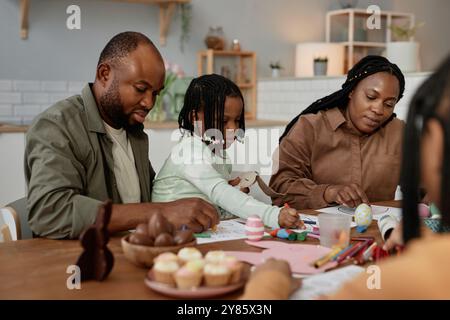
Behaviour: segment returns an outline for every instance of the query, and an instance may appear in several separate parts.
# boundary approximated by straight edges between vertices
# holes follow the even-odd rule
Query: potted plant
[[[164,88],[160,92],[151,111],[148,116],[148,120],[155,122],[160,122],[168,120],[174,120],[178,118],[178,114],[180,110],[178,110],[176,94],[174,88],[179,80],[184,78],[185,74],[181,67],[177,64],[174,64],[164,60],[165,65],[166,73],[164,84]]]
[[[397,64],[403,72],[413,72],[417,71],[418,67],[419,57],[419,43],[411,40],[414,36],[418,28],[424,25],[421,23],[411,27],[408,25],[401,26],[397,25],[390,25],[389,27],[392,33],[393,37],[395,41],[387,42],[386,47],[386,57],[391,61]]]
[[[280,75],[280,71],[282,68],[282,67],[279,61],[275,61],[277,62],[270,62],[270,67],[272,71],[272,77],[275,78],[279,77]]]
[[[315,58],[314,59],[314,75],[317,76],[326,76],[327,74],[328,57],[317,57]]]
[[[190,3],[182,3],[180,7],[181,20],[181,24],[180,45],[180,51],[184,53],[184,46],[188,41],[190,36],[191,26],[192,11],[192,7]]]

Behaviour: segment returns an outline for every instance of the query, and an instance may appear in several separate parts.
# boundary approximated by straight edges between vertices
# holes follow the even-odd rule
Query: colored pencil
[[[342,250],[334,257],[333,258],[334,262],[335,261],[339,259],[343,256],[348,254],[348,253],[352,248],[355,245],[351,244],[350,245],[346,247],[346,248]]]
[[[371,244],[368,249],[365,250],[363,254],[364,261],[368,261],[372,256],[376,247],[377,247],[377,243],[375,242]]]
[[[313,265],[315,268],[319,268],[329,262],[333,256],[337,254],[338,252],[342,250],[342,248],[338,247],[336,247],[333,249],[327,254],[320,258],[314,262],[313,261]]]
[[[343,260],[339,261],[341,258],[338,260],[338,263],[346,259],[349,259],[356,255],[364,245],[366,243],[362,242],[358,242],[357,244],[353,246],[351,250],[348,253],[347,251],[346,257],[342,257],[342,259]]]

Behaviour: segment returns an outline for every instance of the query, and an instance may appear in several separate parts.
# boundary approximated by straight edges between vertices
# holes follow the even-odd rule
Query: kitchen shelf
[[[172,18],[177,4],[183,4],[188,3],[192,0],[112,0],[118,2],[136,3],[158,5],[159,7],[159,19],[160,43],[163,47],[165,45],[167,40],[167,36],[170,24]],[[20,0],[20,35],[22,39],[28,39],[29,22],[28,24],[29,6],[29,0]]]
[[[227,59],[231,59],[236,67],[236,71],[234,75],[228,75],[229,78],[236,83],[243,93],[246,107],[246,111],[245,115],[246,119],[256,119],[256,53],[251,51],[212,50],[211,48],[207,50],[199,51],[197,56],[198,60],[198,75],[210,74],[215,73],[220,74],[224,73],[219,68],[220,60]]]
[[[343,44],[346,50],[345,73],[360,60],[356,53],[356,49],[361,52],[361,57],[369,54],[369,50],[374,50],[383,51],[386,47],[386,43],[392,41],[392,34],[389,26],[395,21],[406,20],[410,27],[415,26],[415,15],[410,13],[404,13],[389,11],[380,11],[380,16],[382,27],[377,30],[366,30],[365,23],[362,27],[356,25],[357,19],[363,19],[372,16],[373,12],[368,12],[364,9],[349,8],[345,9],[330,11],[326,14],[326,42],[335,42]],[[378,32],[377,36],[381,37],[380,41],[359,41],[356,36],[355,31],[360,31],[363,30],[366,36],[371,32]],[[340,30],[346,33],[346,39],[338,40],[333,39],[332,33],[339,33]],[[337,24],[335,18],[345,18],[349,21],[346,26]],[[410,41],[415,40],[411,36]]]

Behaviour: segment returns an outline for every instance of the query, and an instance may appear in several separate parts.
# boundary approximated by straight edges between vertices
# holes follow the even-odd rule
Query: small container
[[[219,50],[223,50],[225,46],[225,40],[224,33],[222,27],[218,27],[214,28],[215,27],[210,27],[204,41],[208,49]]]
[[[378,219],[378,226],[382,237],[385,242],[389,236],[391,233],[398,224],[399,223],[396,219],[396,218],[389,214],[387,214]]]
[[[314,76],[326,76],[327,74],[328,64],[328,60],[314,60],[313,71],[314,69]]]
[[[239,51],[237,52],[241,51],[241,47],[238,39],[234,39],[232,42],[232,47],[230,48],[234,51]]]
[[[318,219],[320,231],[320,245],[327,247],[332,247],[336,245],[343,247],[348,247],[350,240],[350,231],[352,216],[348,215],[332,214],[319,214]]]

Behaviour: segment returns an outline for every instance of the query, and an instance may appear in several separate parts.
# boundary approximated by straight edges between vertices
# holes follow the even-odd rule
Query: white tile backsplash
[[[340,89],[342,85],[345,81],[345,77],[320,77],[316,78],[262,79],[258,80],[257,113],[257,118],[263,120],[279,120],[286,121],[290,120],[306,108],[313,102],[330,94]],[[405,74],[406,81],[404,97],[397,105],[395,109],[397,116],[401,119],[406,119],[409,103],[416,90],[429,74],[425,73],[418,74]]]
[[[340,89],[346,77],[319,77],[317,78],[294,78],[262,79],[258,80],[257,97],[257,118],[262,119],[287,121],[291,119],[315,101],[335,91]],[[45,81],[0,79],[0,121],[15,123],[29,123],[33,117],[56,102],[80,93],[86,82],[76,81]],[[413,95],[416,90],[428,75],[424,73],[419,74],[405,74],[406,82],[404,97],[397,105],[395,111],[400,119],[405,119],[407,114],[408,106]]]
[[[36,105],[31,104],[27,105],[18,105],[14,106],[14,115],[20,117],[26,117],[24,116],[32,117],[38,115],[41,111],[40,105]]]
[[[12,81],[10,80],[0,80],[0,92],[5,91],[12,91]]]
[[[22,102],[20,93],[8,92],[0,92],[0,104],[19,104]]]
[[[27,104],[31,104],[36,103],[40,104],[49,103],[49,94],[47,93],[30,93],[26,92],[28,93],[23,93],[23,102]]]
[[[86,82],[76,81],[48,81],[26,80],[18,80],[0,79],[0,122],[15,124],[30,124],[35,116],[57,102],[76,94],[80,94],[83,87],[85,86]]]
[[[20,80],[15,80],[13,83],[13,85],[14,91],[25,92],[36,92],[40,91],[41,85],[42,84],[38,81]]]
[[[0,104],[0,116],[9,116],[13,113],[13,109],[12,104]]]
[[[83,88],[86,84],[86,82],[82,82],[76,81],[78,82],[73,81],[69,81],[68,86],[68,91],[77,94],[81,92]]]
[[[41,83],[41,91],[48,92],[66,92],[67,90],[67,81],[44,81],[42,82]]]

